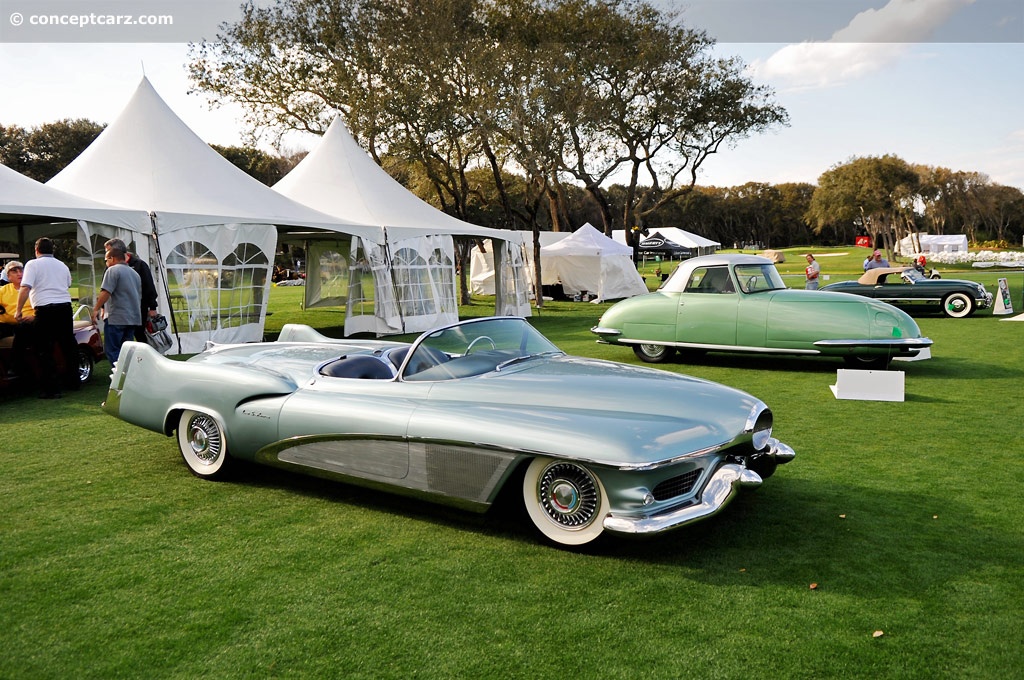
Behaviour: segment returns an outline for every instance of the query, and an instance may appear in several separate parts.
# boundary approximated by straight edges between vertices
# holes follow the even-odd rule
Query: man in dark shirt
[[[121,239],[112,239],[106,243],[104,247],[112,247],[124,250],[126,254],[126,263],[140,276],[142,287],[142,300],[141,315],[142,323],[135,331],[135,341],[146,342],[146,334],[145,329],[149,318],[158,314],[157,293],[153,276],[149,265],[144,260],[133,253],[127,251],[127,247]]]

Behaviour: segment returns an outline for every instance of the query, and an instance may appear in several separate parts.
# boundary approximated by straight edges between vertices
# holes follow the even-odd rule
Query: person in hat
[[[870,269],[885,267],[886,268],[890,267],[889,261],[883,258],[881,252],[877,249],[873,251],[872,256],[867,259],[864,263],[864,270],[866,271]]]
[[[12,261],[7,263],[3,269],[3,276],[7,283],[0,287],[0,341],[13,336],[11,343],[13,360],[7,371],[9,378],[19,374],[19,368],[27,365],[26,357],[34,329],[35,314],[29,302],[22,307],[23,314],[21,320],[16,320],[15,316],[24,268],[20,261]]]

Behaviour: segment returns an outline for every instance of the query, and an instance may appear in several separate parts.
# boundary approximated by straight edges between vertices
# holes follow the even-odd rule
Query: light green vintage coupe
[[[330,340],[307,326],[286,325],[278,342],[213,347],[183,362],[165,358],[143,343],[126,343],[113,373],[104,410],[128,422],[175,438],[190,471],[203,478],[222,478],[239,458],[481,511],[491,506],[505,487],[520,495],[534,524],[549,540],[566,545],[585,544],[606,531],[643,536],[681,527],[716,514],[744,487],[755,487],[795,455],[792,449],[772,437],[773,416],[762,400],[726,386],[651,369],[565,355],[522,318],[475,319],[425,333],[412,344],[369,340]]]
[[[683,261],[657,292],[626,299],[610,307],[591,331],[599,336],[599,342],[631,346],[641,360],[654,363],[668,361],[676,351],[691,357],[710,351],[800,355],[840,356],[850,365],[861,368],[884,368],[894,357],[910,357],[931,346],[931,340],[923,337],[916,322],[906,313],[886,303],[844,293],[788,289],[771,260],[753,255],[709,255]]]

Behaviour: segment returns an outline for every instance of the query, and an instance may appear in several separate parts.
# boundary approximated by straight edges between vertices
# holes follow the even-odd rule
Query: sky
[[[815,182],[823,172],[854,157],[896,155],[908,162],[985,173],[993,182],[1024,188],[1024,0],[651,0],[677,14],[686,26],[704,30],[717,41],[716,54],[742,58],[753,81],[774,89],[776,101],[788,111],[790,124],[722,149],[705,162],[698,183],[728,187],[749,182]],[[208,143],[242,145],[241,110],[235,105],[213,106],[203,94],[191,93],[186,70],[188,43],[215,39],[218,23],[237,20],[239,0],[0,0],[0,124],[29,127],[68,118],[86,118],[103,124],[114,121],[145,75],[178,116]],[[286,151],[314,148],[315,137],[286,136]],[[114,25],[108,17],[130,17],[137,25]],[[154,26],[160,16],[173,16],[174,26]]]

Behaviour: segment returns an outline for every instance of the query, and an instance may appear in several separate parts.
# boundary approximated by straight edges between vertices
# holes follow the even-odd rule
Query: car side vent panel
[[[509,456],[478,449],[441,445],[427,445],[425,452],[425,459],[428,490],[479,502],[486,502],[513,458]]]
[[[652,491],[654,498],[658,501],[662,501],[667,500],[690,493],[697,481],[703,473],[703,469],[699,468],[690,471],[682,475],[665,480],[658,484]]]

